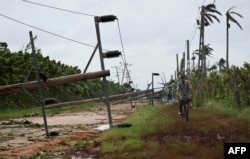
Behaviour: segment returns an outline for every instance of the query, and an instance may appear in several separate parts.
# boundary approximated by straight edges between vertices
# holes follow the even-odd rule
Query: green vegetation
[[[131,128],[113,128],[103,133],[99,139],[101,144],[100,151],[101,158],[170,158],[174,159],[185,158],[218,158],[222,158],[223,154],[223,142],[250,142],[250,136],[249,132],[250,122],[250,118],[249,114],[250,110],[250,63],[244,63],[242,67],[233,66],[230,68],[224,66],[225,62],[222,58],[218,64],[219,68],[215,65],[207,68],[202,79],[198,78],[200,70],[196,68],[188,75],[193,87],[193,102],[197,101],[198,94],[202,94],[203,104],[190,110],[190,121],[187,123],[182,122],[177,114],[177,107],[173,105],[166,106],[164,105],[146,106],[140,109],[129,117],[125,122],[133,123]],[[9,85],[22,82],[35,80],[35,73],[33,69],[30,74],[28,79],[27,76],[29,71],[32,66],[32,57],[30,53],[21,51],[12,53],[9,49],[0,52],[0,85]],[[1,95],[0,100],[1,119],[34,116],[41,116],[41,109],[38,105],[31,97],[38,99],[38,92],[36,91],[23,92]],[[92,92],[88,85],[83,82],[77,82],[62,85],[44,88],[44,94],[45,98],[55,98],[60,102],[79,100],[97,97],[98,95]],[[66,65],[51,59],[43,56],[40,50],[37,51],[38,64],[41,71],[51,78],[82,73],[79,68]],[[93,103],[88,104],[49,109],[45,110],[47,115],[52,115],[60,113],[76,111],[87,107],[91,107]],[[108,87],[110,95],[124,93],[127,88],[129,88],[129,83],[122,86],[111,81],[108,81]],[[99,79],[94,79],[87,82],[101,95],[103,95],[102,81]],[[90,142],[82,140],[73,142],[61,143],[75,147],[86,147]],[[177,80],[172,79],[167,84],[174,95]],[[212,48],[208,44],[204,46],[206,55],[211,55]],[[197,93],[197,85],[202,82],[203,90]],[[182,60],[181,67],[181,71],[185,73],[184,66],[184,60]],[[199,57],[201,52],[199,49],[197,54]],[[0,140],[6,140],[5,136]]]
[[[133,154],[132,156],[136,158],[145,158],[145,156],[152,155],[158,151],[160,145],[155,142],[149,142],[145,139],[149,134],[160,133],[164,134],[168,132],[169,126],[173,121],[172,119],[167,117],[166,113],[162,111],[162,107],[158,105],[154,107],[150,106],[147,106],[140,110],[136,113],[132,114],[126,122],[132,123],[133,124],[131,128],[113,128],[110,130],[105,132],[101,137],[101,152],[105,158],[116,158],[119,153],[121,158],[131,157],[131,153]],[[143,149],[145,151],[140,151]]]
[[[131,128],[113,128],[104,132],[99,139],[101,143],[100,154],[100,158],[117,158],[124,159],[131,158],[129,159],[142,158],[170,158],[174,159],[187,158],[197,159],[204,158],[223,158],[223,142],[250,142],[250,134],[244,129],[250,127],[250,119],[248,114],[242,112],[249,112],[249,108],[240,109],[236,108],[231,108],[230,111],[225,107],[215,103],[216,102],[211,102],[205,107],[195,108],[191,108],[190,113],[190,122],[183,122],[177,114],[177,105],[170,105],[166,106],[164,105],[146,106],[139,109],[138,112],[133,113],[125,122],[133,123]]]
[[[127,158],[131,159],[136,158],[170,158],[174,159],[187,158],[223,158],[223,142],[250,142],[250,118],[249,114],[250,110],[250,63],[244,63],[242,67],[233,66],[229,68],[229,48],[228,37],[229,21],[234,22],[242,29],[241,25],[229,14],[235,14],[242,18],[240,14],[231,10],[236,7],[232,7],[226,12],[227,20],[227,32],[226,61],[222,57],[218,63],[218,70],[216,64],[207,69],[207,59],[213,50],[210,45],[204,43],[205,36],[204,31],[206,27],[213,23],[212,19],[221,22],[215,15],[206,13],[214,13],[221,14],[216,8],[215,4],[211,4],[201,7],[203,13],[198,21],[200,30],[200,40],[199,49],[193,52],[199,57],[197,66],[193,63],[193,70],[187,75],[193,86],[193,102],[199,101],[198,96],[205,102],[198,102],[197,107],[190,110],[190,121],[185,123],[180,120],[177,114],[177,106],[173,105],[164,105],[146,106],[140,109],[129,117],[125,122],[133,123],[131,128],[113,128],[104,132],[99,139],[101,144],[100,151],[101,158]],[[0,51],[0,86],[13,84],[36,80],[34,69],[30,72],[32,65],[32,56],[30,53],[21,51],[13,52],[6,48]],[[41,109],[34,99],[38,100],[38,90],[34,91],[13,93],[0,96],[0,108],[1,114],[0,119],[11,118],[6,124],[17,124],[12,118],[35,116],[41,116]],[[45,88],[43,90],[45,98],[56,98],[58,102],[63,102],[98,97],[98,95],[92,92],[88,85],[83,82],[76,82],[67,84]],[[39,69],[50,78],[82,73],[79,68],[63,64],[59,61],[51,60],[49,56],[44,58],[39,48],[36,53]],[[49,109],[45,110],[47,115],[53,115],[59,113],[76,111],[94,105],[90,103],[88,104]],[[108,81],[108,87],[110,95],[124,93],[126,89],[131,86],[127,83],[122,86],[111,81]],[[61,145],[67,145],[73,147],[86,147],[91,144],[89,141],[82,140],[70,142],[61,142]],[[101,96],[103,88],[101,79],[95,79],[87,81]],[[172,79],[167,83],[173,94],[175,91],[177,80]],[[185,58],[181,60],[180,72],[185,73]],[[11,138],[12,134],[8,134],[0,139],[4,141]],[[41,151],[38,156],[42,157],[47,155]],[[26,124],[28,120],[22,120],[20,124]],[[195,60],[194,54],[191,60]],[[201,87],[197,86],[201,83]]]
[[[30,53],[21,51],[16,52],[12,52],[7,49],[3,51],[0,49],[0,86],[6,85],[10,85],[18,83],[22,83],[26,81],[36,81],[36,74],[34,69],[29,73],[29,72],[32,67],[32,56]],[[67,102],[72,101],[93,98],[100,96],[91,90],[98,91],[99,95],[103,95],[103,92],[99,90],[103,90],[102,81],[101,79],[91,79],[93,80],[88,80],[89,85],[88,86],[85,82],[77,82],[61,85],[50,87],[43,88],[44,98],[55,98],[59,102]],[[6,109],[19,108],[29,108],[33,107],[38,106],[37,102],[39,98],[38,91],[34,90],[30,91],[26,92],[19,92],[8,94],[4,94],[0,96],[0,110],[3,111]],[[39,69],[49,77],[47,78],[52,78],[81,73],[81,70],[77,67],[70,66],[63,64],[59,61],[51,60],[49,56],[44,57],[39,49],[36,54],[38,63]],[[109,89],[109,94],[119,94],[125,92],[125,87],[121,86],[113,81],[108,81]],[[92,88],[90,90],[89,84]]]
[[[211,101],[215,101],[228,108],[233,107],[242,108],[250,106],[250,95],[249,97],[250,91],[250,63],[244,63],[242,67],[233,66],[227,70],[223,65],[218,68],[214,65],[209,68],[207,74],[202,81],[203,85],[203,91],[201,92],[197,91],[198,83],[201,83],[197,77],[199,70],[193,70],[188,78],[191,82],[193,89],[193,103],[197,102],[198,94],[202,94],[203,99],[204,103],[203,105],[197,105],[198,107],[205,106],[207,102]],[[174,84],[178,81],[172,80],[166,85],[173,85],[173,93],[176,86]]]

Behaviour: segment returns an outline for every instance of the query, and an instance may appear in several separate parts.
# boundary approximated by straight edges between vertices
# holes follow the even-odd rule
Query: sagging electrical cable
[[[97,15],[95,15],[84,13],[78,12],[70,10],[57,7],[55,7],[43,4],[30,1],[24,0],[22,1],[32,4],[41,6],[49,8],[63,11],[72,13],[77,14],[88,16],[92,16],[93,17]]]
[[[96,47],[93,45],[87,44],[73,39],[66,37],[65,37],[61,35],[50,32],[40,28],[34,26],[23,22],[18,20],[5,15],[0,13],[0,17],[1,16],[8,19],[24,25],[32,28],[46,33],[60,38],[70,41],[80,44],[91,47]]]
[[[127,67],[127,63],[125,53],[123,42],[122,38],[121,31],[118,19],[117,22],[119,33],[121,43],[123,55],[122,58],[125,68],[126,71],[129,79],[129,81],[131,81],[131,77],[129,73],[129,71]]]

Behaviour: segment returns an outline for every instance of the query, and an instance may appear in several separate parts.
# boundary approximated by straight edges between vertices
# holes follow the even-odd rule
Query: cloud
[[[176,54],[179,54],[179,59],[186,50],[186,41],[190,39],[190,52],[198,48],[199,40],[199,30],[196,24],[196,20],[199,16],[199,7],[203,4],[213,3],[213,0],[208,1],[200,0],[190,0],[186,1],[180,0],[171,1],[159,0],[127,0],[119,1],[113,0],[105,1],[93,0],[89,1],[73,0],[69,1],[65,0],[31,0],[34,2],[85,13],[91,15],[86,15],[74,14],[36,5],[33,5],[20,0],[1,1],[0,13],[29,24],[53,33],[84,43],[96,46],[97,40],[93,14],[99,16],[112,14],[118,16],[118,22],[106,23],[101,23],[100,28],[103,49],[124,51],[132,79],[137,86],[142,89],[147,88],[147,83],[151,83],[151,76],[152,72],[159,72],[161,76],[165,75],[167,81],[173,75],[176,69]],[[61,62],[84,69],[95,47],[87,46],[60,38],[16,22],[0,15],[1,24],[0,28],[2,32],[0,41],[4,41],[8,43],[9,47],[12,51],[16,51],[20,49],[29,42],[29,36],[28,32],[32,31],[34,35],[39,35],[35,43],[36,47],[41,48],[43,54]],[[237,26],[232,24],[230,31],[230,64],[241,66],[245,61],[249,62],[250,40],[248,36],[250,33],[249,7],[250,2],[246,0],[237,1],[233,0],[228,0],[226,4],[224,1],[216,1],[216,7],[223,15],[220,17],[221,23],[216,22],[205,29],[205,43],[209,44],[214,49],[213,58],[209,58],[209,63],[213,64],[222,57],[225,59],[226,37],[226,33],[225,12],[232,6],[236,6],[236,12],[240,13],[245,17],[242,19],[238,19],[243,28],[242,32]],[[105,59],[106,68],[111,70],[111,79],[117,81],[114,66],[119,66],[123,61],[121,57],[114,59]],[[100,70],[99,56],[97,52],[89,70]],[[162,82],[161,77],[155,79],[156,87]]]

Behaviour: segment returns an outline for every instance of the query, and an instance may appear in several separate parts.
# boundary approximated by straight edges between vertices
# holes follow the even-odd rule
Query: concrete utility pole
[[[124,82],[124,79],[126,79],[126,83],[130,83],[128,82],[131,81],[131,78],[129,73],[128,66],[130,66],[132,65],[125,62],[122,67],[123,67],[123,72],[122,70],[123,74],[122,72],[121,86]]]
[[[117,79],[119,85],[121,85],[120,80],[119,70],[118,66],[116,66],[112,67],[116,69],[116,73],[115,71]]]
[[[176,73],[178,79],[179,71],[179,65],[178,54],[176,54],[176,55],[177,68]]]
[[[101,42],[100,32],[99,25],[100,20],[101,22],[101,17],[95,17],[96,34],[97,36],[98,45],[100,58],[101,65],[101,69],[104,70],[105,70],[104,62],[103,57],[102,47]],[[104,89],[105,99],[105,103],[107,107],[107,108],[109,123],[110,129],[113,126],[112,121],[111,111],[110,107],[110,103],[108,95],[108,85],[107,80],[104,76],[103,79]]]
[[[183,52],[183,56],[182,60],[184,61],[181,61],[181,65],[182,65],[184,66],[180,66],[184,68],[181,68],[181,71],[184,75],[186,70],[185,66],[186,62],[185,57],[185,52]]]
[[[47,123],[46,117],[45,108],[44,109],[45,103],[43,101],[44,96],[43,95],[43,90],[40,79],[39,71],[37,61],[35,50],[35,48],[33,38],[32,32],[30,31],[29,33],[30,37],[32,50],[33,60],[33,65],[35,69],[36,74],[37,84],[39,95],[39,102],[41,106],[44,122],[45,130],[47,138],[49,138],[48,128]]]
[[[116,16],[112,15],[107,15],[105,16],[96,16],[94,17],[96,30],[97,39],[99,51],[101,67],[102,70],[105,70],[104,59],[105,58],[110,58],[117,57],[122,54],[120,52],[116,50],[117,51],[109,51],[105,53],[103,53],[101,41],[100,31],[99,27],[99,23],[103,23],[115,21],[117,18]],[[108,89],[108,83],[106,77],[103,77],[103,83],[105,98],[105,103],[107,107],[107,108],[109,123],[110,129],[113,126],[112,121],[112,116],[110,107],[110,103]]]
[[[109,99],[115,100],[123,98],[125,100],[117,102],[118,103],[122,103],[122,102],[130,100],[131,102],[131,97],[132,99],[134,98],[147,96],[147,94],[152,92],[151,88],[150,90],[146,90],[142,91],[133,92],[132,96],[130,92],[125,94],[121,94],[109,96]],[[98,97],[98,98],[87,99],[75,101],[65,102],[53,104],[46,106],[44,107],[47,108],[54,108],[66,106],[71,105],[77,105],[87,103],[93,102],[97,102],[102,101],[102,99]],[[115,104],[117,103],[112,103]]]
[[[188,77],[190,73],[190,58],[189,45],[189,40],[187,40],[187,73]]]
[[[204,76],[206,69],[205,71],[206,64],[205,59],[204,44],[204,20],[205,10],[205,6],[202,6],[201,15],[200,35],[199,49],[198,62],[197,79],[196,96],[196,106],[202,106],[203,102],[203,82]]]
[[[40,85],[43,87],[47,87],[59,85],[63,84],[70,83],[78,81],[86,80],[103,77],[104,76],[108,76],[110,75],[110,71],[108,70],[103,70],[105,71],[88,72],[90,73],[76,74],[72,75],[64,76],[53,78],[49,78],[46,82],[42,82],[42,80],[40,80]],[[37,85],[38,85],[37,81],[32,81],[28,82],[20,83],[9,85],[0,86],[0,95],[2,94],[6,94],[23,91],[23,89],[28,90],[32,90],[37,89]]]
[[[151,100],[152,103],[152,107],[154,104],[154,76],[159,76],[161,74],[157,73],[152,73],[152,97],[151,95],[152,101]]]

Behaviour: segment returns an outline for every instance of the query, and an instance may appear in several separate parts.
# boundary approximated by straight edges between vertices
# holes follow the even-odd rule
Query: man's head
[[[186,78],[185,77],[185,74],[181,74],[180,77],[182,79]]]
[[[183,82],[185,79],[185,74],[181,74],[180,77],[180,78]]]

